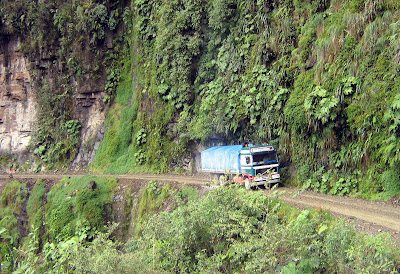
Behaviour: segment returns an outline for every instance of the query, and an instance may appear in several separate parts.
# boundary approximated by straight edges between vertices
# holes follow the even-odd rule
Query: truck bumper
[[[255,177],[254,176],[253,183],[255,185],[259,185],[272,184],[279,183],[280,181],[280,174],[278,173],[274,173],[269,176]]]

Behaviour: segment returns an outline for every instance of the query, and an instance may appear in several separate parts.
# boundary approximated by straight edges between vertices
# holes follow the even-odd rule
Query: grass
[[[148,186],[143,190],[138,200],[138,207],[133,210],[138,210],[133,214],[134,218],[134,227],[135,227],[134,231],[136,236],[140,234],[142,229],[141,224],[145,222],[149,217],[153,215],[161,209],[166,198],[168,198],[171,194],[171,186],[167,185],[162,187],[160,187],[156,181],[150,181]]]
[[[87,227],[90,231],[103,230],[106,223],[106,217],[109,216],[106,205],[112,203],[114,189],[117,183],[117,179],[110,177],[99,177],[86,175],[86,176],[73,178],[67,177],[64,178],[52,188],[47,197],[46,212],[46,220],[48,224],[48,232],[52,240],[61,240],[75,235],[77,229],[81,229],[83,227]]]
[[[46,181],[39,179],[41,180],[37,180],[35,184],[27,202],[27,208],[26,208],[29,219],[29,225],[31,229],[32,227],[34,231],[39,234],[40,230],[35,228],[40,228],[43,224],[42,211],[43,213],[44,205],[44,196],[46,192]]]
[[[17,225],[18,220],[17,216],[21,215],[24,204],[27,194],[27,185],[18,181],[19,180],[14,180],[7,184],[1,194],[0,203],[0,228],[4,228],[7,230],[7,234],[10,236],[9,240],[15,243],[20,240],[20,233],[19,229]]]

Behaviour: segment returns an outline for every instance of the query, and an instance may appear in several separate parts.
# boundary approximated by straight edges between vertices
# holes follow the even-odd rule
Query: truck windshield
[[[253,162],[266,162],[277,161],[277,157],[276,152],[265,152],[267,153],[257,154],[253,155]]]

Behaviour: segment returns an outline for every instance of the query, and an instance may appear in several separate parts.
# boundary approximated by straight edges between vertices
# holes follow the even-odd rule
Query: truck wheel
[[[212,173],[210,175],[211,181],[218,180],[219,180],[219,178],[218,174]]]
[[[250,190],[251,188],[251,183],[248,177],[246,177],[244,181],[244,185],[246,190]]]
[[[227,182],[226,177],[225,175],[220,175],[219,178],[220,186],[225,186],[226,184],[226,180]]]

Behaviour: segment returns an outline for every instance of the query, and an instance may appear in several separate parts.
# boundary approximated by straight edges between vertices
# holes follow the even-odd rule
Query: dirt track
[[[356,198],[343,197],[328,195],[306,191],[298,193],[298,189],[284,187],[278,189],[281,194],[280,198],[286,202],[302,209],[307,208],[321,208],[329,210],[335,216],[342,217],[354,223],[356,229],[367,233],[371,235],[375,235],[381,232],[389,232],[396,241],[400,243],[400,206],[393,203],[380,201],[368,201]],[[175,182],[181,184],[205,184],[210,181],[208,177],[175,175],[161,175],[136,174],[132,175],[96,175],[99,176],[111,176],[126,180],[149,180],[168,182]],[[58,180],[66,176],[83,176],[81,175],[62,175],[40,174],[14,175],[15,179],[21,178],[46,179]],[[0,183],[10,180],[7,175],[0,175]]]
[[[329,210],[334,216],[345,218],[351,222],[353,222],[357,230],[365,232],[371,235],[375,235],[382,232],[389,232],[396,241],[400,243],[400,207],[389,202],[377,201],[368,201],[357,198],[343,197],[305,191],[298,194],[298,189],[292,188],[280,188],[279,191],[283,193],[280,197],[282,200],[299,208],[320,208]]]

